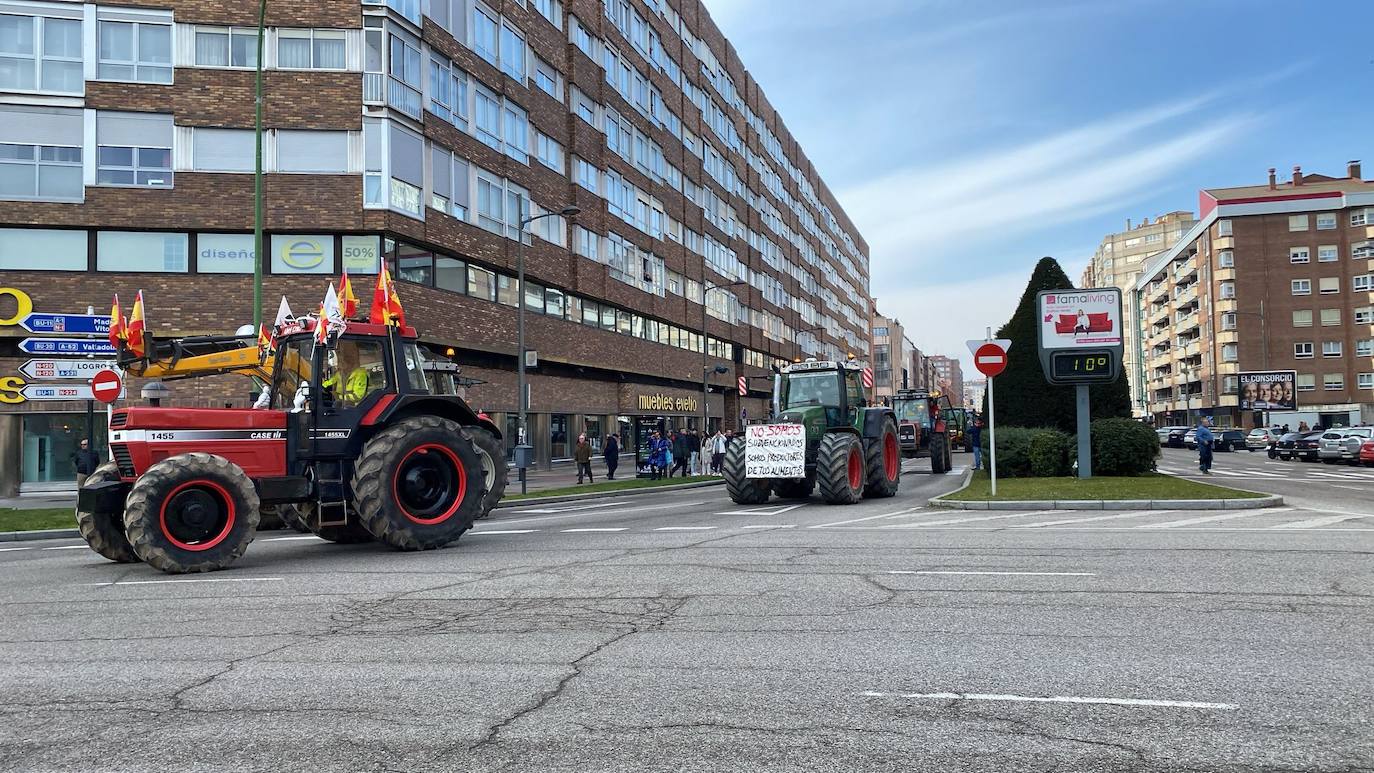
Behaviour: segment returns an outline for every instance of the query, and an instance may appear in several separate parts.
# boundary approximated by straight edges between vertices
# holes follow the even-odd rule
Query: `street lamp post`
[[[570,205],[557,212],[550,212],[539,215],[521,217],[518,231],[517,270],[517,374],[517,403],[518,407],[517,440],[515,460],[521,486],[521,494],[527,493],[527,470],[532,460],[532,447],[528,444],[525,330],[525,261],[524,236],[526,227],[532,222],[541,218],[554,216],[571,219],[581,211],[577,206]]]
[[[706,401],[707,391],[707,357],[709,336],[707,330],[707,296],[712,289],[724,289],[748,284],[747,280],[738,280],[733,282],[716,285],[703,277],[702,310],[701,314],[702,348],[703,391],[702,410],[702,422],[700,430],[703,434],[707,431],[709,422]],[[724,405],[722,405],[722,420],[724,420]]]
[[[814,333],[819,331],[823,331],[826,329],[823,325],[797,330],[796,333],[797,338],[794,341],[797,353],[794,358],[800,361],[801,353],[800,335],[804,333]]]

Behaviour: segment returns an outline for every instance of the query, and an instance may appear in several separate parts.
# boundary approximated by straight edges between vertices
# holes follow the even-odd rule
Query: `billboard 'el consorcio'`
[[[1121,294],[1118,289],[1104,289],[1055,291],[1041,295],[1039,312],[1041,348],[1046,350],[1122,346]]]

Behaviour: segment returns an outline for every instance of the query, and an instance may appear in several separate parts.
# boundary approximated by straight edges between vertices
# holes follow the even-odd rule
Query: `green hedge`
[[[1077,458],[1076,437],[1052,428],[1032,428],[1006,427],[997,429],[997,471],[999,477],[1055,477],[1071,475]],[[1159,448],[1158,436],[1148,425],[1129,419],[1110,418],[1092,422],[1091,431],[1094,476],[1135,476],[1154,470]],[[985,428],[982,435],[983,452],[986,464],[991,435]]]
[[[1153,471],[1160,451],[1160,445],[1157,433],[1149,425],[1131,419],[1119,418],[1095,420],[1091,426],[1091,438],[1093,458],[1093,474],[1107,476],[1134,476]]]

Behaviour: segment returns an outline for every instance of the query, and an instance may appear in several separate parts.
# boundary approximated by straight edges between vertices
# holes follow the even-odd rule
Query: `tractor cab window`
[[[409,390],[413,392],[425,392],[436,393],[429,383],[424,367],[425,359],[418,346],[414,343],[406,343],[403,348],[404,356],[404,364],[407,374]]]
[[[850,409],[866,406],[866,398],[861,379],[861,375],[859,371],[845,371],[845,383],[847,394],[847,404]]]
[[[895,412],[897,420],[918,424],[926,428],[931,427],[928,399],[924,398],[896,400]]]
[[[326,353],[321,383],[323,405],[327,408],[356,407],[372,392],[386,389],[387,383],[384,348],[381,342],[343,338],[332,350]]]
[[[308,336],[282,344],[279,348],[273,396],[273,404],[278,410],[309,410],[307,398],[312,375],[312,356],[314,343]]]
[[[820,406],[837,407],[841,402],[839,382],[834,371],[822,371],[811,373],[794,373],[784,380],[782,399],[783,410]]]

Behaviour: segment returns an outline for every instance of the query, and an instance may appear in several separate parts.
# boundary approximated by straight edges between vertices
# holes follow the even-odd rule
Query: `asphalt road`
[[[1165,448],[1159,463],[1160,470],[1187,477],[1230,487],[1283,495],[1287,504],[1316,509],[1348,510],[1354,512],[1374,512],[1374,468],[1293,460],[1269,459],[1265,451],[1214,453],[1214,465],[1210,476],[1202,475],[1197,468],[1197,452],[1184,449]]]
[[[0,554],[0,769],[16,771],[1045,771],[1345,771],[1374,769],[1374,660],[1371,656],[1374,518],[1291,508],[1235,513],[950,512],[924,508],[926,497],[955,486],[958,476],[907,475],[898,497],[842,508],[811,501],[740,509],[715,488],[504,511],[446,550],[404,554],[373,546],[342,547],[282,532],[264,533],[232,570],[187,579],[109,563],[71,541],[6,546]]]

